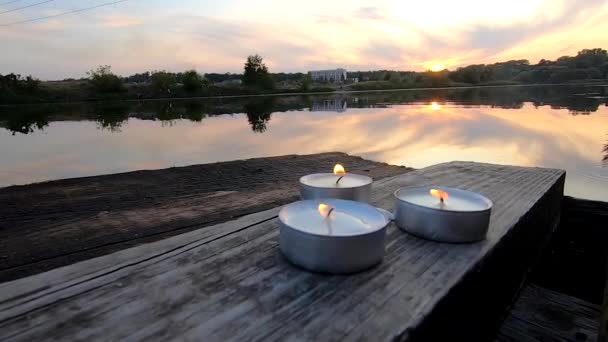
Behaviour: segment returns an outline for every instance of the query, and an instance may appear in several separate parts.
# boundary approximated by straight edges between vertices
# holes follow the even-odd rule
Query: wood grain
[[[525,287],[497,336],[496,341],[504,342],[511,341],[526,342],[561,341],[565,342],[576,341],[596,341],[599,326],[600,306],[585,301],[568,295],[550,290],[532,284]]]
[[[355,275],[333,276],[309,273],[288,264],[278,252],[276,210],[192,232],[188,242],[179,236],[113,254],[0,285],[0,340],[83,340],[87,339],[110,340],[260,340],[424,340],[431,336],[440,336],[441,325],[435,325],[434,332],[425,327],[426,322],[444,322],[446,313],[454,321],[465,323],[470,320],[461,306],[453,305],[468,296],[471,308],[477,305],[470,293],[461,289],[479,289],[485,282],[484,274],[493,275],[493,266],[498,258],[504,262],[509,255],[520,254],[519,237],[547,237],[559,215],[565,172],[560,170],[492,165],[466,162],[451,162],[374,182],[373,203],[390,211],[393,206],[392,192],[402,186],[438,184],[478,191],[493,200],[494,206],[487,240],[472,244],[444,244],[423,240],[399,231],[391,223],[388,232],[385,260],[377,267]],[[456,335],[465,335],[467,331],[454,331]]]
[[[411,169],[371,161],[341,153],[334,152],[310,155],[294,155],[244,160],[147,171],[139,171],[109,175],[69,179],[0,189],[0,282],[15,279],[149,242],[158,240],[285,204],[295,200],[298,195],[297,179],[306,174],[316,172],[329,172],[337,162],[342,162],[351,172],[365,174],[378,179],[403,173]]]

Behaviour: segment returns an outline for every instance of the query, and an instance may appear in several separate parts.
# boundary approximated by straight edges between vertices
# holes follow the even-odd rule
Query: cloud
[[[402,65],[403,59],[407,53],[405,48],[403,45],[396,42],[384,41],[379,42],[370,42],[363,48],[360,51],[362,59],[368,61],[372,64],[376,65],[379,67],[383,66],[396,67]]]
[[[47,78],[79,77],[87,70],[99,64],[111,64],[116,72],[126,74],[153,69],[181,70],[194,67],[204,72],[240,72],[246,56],[253,53],[261,54],[273,71],[301,71],[342,66],[359,70],[380,69],[422,70],[432,63],[442,63],[451,68],[470,63],[490,63],[509,58],[555,58],[561,55],[572,54],[582,47],[602,46],[608,42],[605,34],[608,5],[599,0],[587,0],[584,6],[573,0],[537,1],[530,5],[522,0],[514,0],[502,9],[513,13],[496,13],[492,6],[477,0],[471,0],[458,6],[446,1],[431,4],[376,1],[370,6],[353,5],[349,2],[315,2],[313,6],[279,4],[267,10],[236,0],[209,11],[213,5],[194,1],[185,1],[170,7],[159,5],[142,8],[133,2],[129,11],[120,6],[58,19],[0,29],[0,43],[11,48],[4,50],[0,63],[0,73],[17,72]],[[521,5],[521,15],[515,15]]]
[[[323,15],[319,15],[321,16],[317,16],[317,18],[314,23],[321,24],[341,24],[346,25],[350,23],[351,21],[343,17],[335,16]]]
[[[591,18],[596,11],[605,4],[605,0],[587,0],[583,7],[579,1],[568,0],[561,2],[561,9],[558,1],[551,3],[552,9],[559,8],[559,12],[551,18],[542,18],[543,13],[539,13],[534,17],[528,20],[522,22],[517,20],[505,25],[487,24],[478,24],[464,30],[463,34],[466,38],[463,42],[462,46],[472,49],[482,49],[494,53],[510,48],[518,44],[535,39],[545,34],[562,29],[571,25],[580,25]]]
[[[144,23],[144,18],[136,16],[120,14],[113,14],[106,16],[102,17],[100,25],[102,26],[114,28],[119,27],[130,27],[139,25]]]
[[[381,14],[381,9],[377,7],[361,7],[354,11],[354,16],[358,18],[364,19],[377,20],[381,20],[385,19],[385,16]]]

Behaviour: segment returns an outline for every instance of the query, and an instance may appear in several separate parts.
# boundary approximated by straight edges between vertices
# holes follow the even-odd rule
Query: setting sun
[[[445,69],[445,65],[440,63],[437,63],[432,65],[430,70],[434,72],[436,72],[441,71]]]

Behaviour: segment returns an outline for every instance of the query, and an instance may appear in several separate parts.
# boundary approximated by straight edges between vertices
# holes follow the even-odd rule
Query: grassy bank
[[[165,91],[156,90],[153,86],[145,84],[127,84],[122,91],[102,93],[95,90],[87,80],[69,80],[65,81],[41,81],[36,91],[16,93],[7,92],[0,95],[0,105],[25,104],[62,103],[131,100],[211,97],[260,95],[278,93],[290,94],[303,92],[297,88],[280,88],[272,90],[268,90],[237,85],[217,86],[213,85],[194,91],[186,91],[182,85],[176,85]],[[326,87],[313,87],[305,91],[309,93],[333,92],[336,88]]]
[[[526,84],[514,81],[494,81],[476,85],[460,82],[451,82],[439,85],[398,83],[386,81],[370,81],[353,84],[337,88],[325,86],[313,87],[307,90],[296,88],[280,88],[269,90],[245,87],[240,85],[224,86],[211,86],[195,91],[187,91],[178,85],[173,87],[168,91],[157,91],[148,85],[127,85],[123,92],[107,93],[96,93],[86,80],[75,80],[71,81],[51,81],[41,82],[39,89],[34,94],[0,94],[0,105],[94,102],[138,100],[204,98],[237,97],[272,95],[300,95],[326,93],[336,93],[370,91],[442,89],[474,88],[512,86],[535,86],[576,85],[588,85],[607,84],[608,80],[588,80],[555,84]]]

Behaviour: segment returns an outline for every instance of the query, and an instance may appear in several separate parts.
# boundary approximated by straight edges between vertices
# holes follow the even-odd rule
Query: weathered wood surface
[[[271,157],[148,171],[139,171],[110,175],[70,179],[0,189],[0,282],[18,278],[137,245],[157,240],[288,203],[298,197],[297,181],[302,175],[314,172],[329,172],[337,162],[342,162],[351,172],[365,174],[378,179],[403,173],[411,169],[379,163],[340,153],[324,153],[315,155]]]
[[[507,276],[508,257],[526,253],[536,248],[514,244],[527,241],[527,234],[533,237],[548,235],[559,216],[565,173],[560,170],[503,166],[462,162],[451,162],[374,182],[373,202],[380,207],[391,210],[393,206],[392,192],[399,187],[427,184],[439,184],[473,190],[484,194],[495,202],[487,240],[472,244],[442,244],[423,240],[399,231],[391,224],[388,231],[386,255],[382,264],[362,273],[346,276],[332,276],[309,273],[286,263],[277,249],[277,208],[221,224],[0,285],[0,339],[29,341],[42,339],[73,340],[97,339],[102,340],[266,340],[304,339],[315,340],[360,339],[379,340],[396,339],[423,340],[433,336],[465,336],[478,321],[472,313],[480,302],[485,305],[498,289],[487,288],[487,274],[496,279],[496,259],[501,257]],[[448,322],[445,326],[433,324],[428,329],[429,322]],[[444,329],[463,326],[462,332]],[[465,289],[476,291],[473,295]]]
[[[525,287],[497,336],[496,341],[505,342],[509,341],[526,342],[548,342],[552,341],[561,342],[583,341],[592,342],[596,341],[599,326],[600,306],[568,295],[531,284]]]

